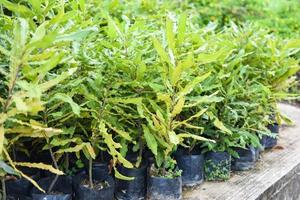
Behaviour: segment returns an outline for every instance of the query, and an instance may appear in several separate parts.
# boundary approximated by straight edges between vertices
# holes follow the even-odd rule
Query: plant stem
[[[1,179],[2,187],[2,194],[3,200],[6,200],[6,191],[5,180],[5,176]]]
[[[58,175],[56,174],[48,189],[47,193],[49,194],[52,190],[56,183],[58,179]],[[56,169],[57,169],[59,168],[54,156],[53,152],[51,147],[50,146],[49,150],[52,160]]]
[[[90,188],[94,188],[93,183],[93,178],[92,175],[93,177],[92,171],[92,167],[93,161],[91,157],[89,159],[89,184]]]
[[[139,144],[139,151],[138,158],[136,166],[137,168],[141,166],[140,165],[142,161],[142,155],[144,147],[143,144],[142,135],[142,131],[141,120],[139,117],[138,122],[138,136],[139,142],[138,140]]]

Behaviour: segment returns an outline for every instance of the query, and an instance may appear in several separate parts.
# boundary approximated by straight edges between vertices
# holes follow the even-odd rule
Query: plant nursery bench
[[[254,169],[247,171],[235,173],[232,173],[232,177],[227,182],[206,182],[196,188],[188,189],[184,191],[184,200],[295,200],[300,199],[300,108],[286,104],[279,104],[279,109],[295,123],[291,126],[285,126],[281,127],[278,143],[272,150],[268,150],[262,153]]]

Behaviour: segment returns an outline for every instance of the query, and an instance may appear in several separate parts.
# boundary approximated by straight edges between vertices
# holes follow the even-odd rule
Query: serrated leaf
[[[59,175],[64,175],[64,173],[58,169],[55,169],[53,166],[42,163],[34,163],[30,162],[32,163],[26,162],[14,162],[14,165],[19,166],[32,168],[36,168],[49,171],[52,173]]]

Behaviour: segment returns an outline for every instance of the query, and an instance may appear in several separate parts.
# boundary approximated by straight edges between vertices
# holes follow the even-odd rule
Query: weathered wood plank
[[[229,181],[225,182],[206,182],[196,189],[184,191],[184,200],[253,200],[260,199],[264,200],[279,199],[286,199],[290,200],[299,198],[300,192],[300,176],[299,178],[300,170],[300,109],[291,105],[283,104],[279,105],[281,111],[288,116],[295,122],[295,126],[281,128],[279,141],[278,143],[278,147],[283,147],[283,149],[280,148],[267,151],[262,154],[260,159],[257,163],[255,168],[249,171],[237,173],[234,173]],[[295,187],[297,188],[295,192]]]

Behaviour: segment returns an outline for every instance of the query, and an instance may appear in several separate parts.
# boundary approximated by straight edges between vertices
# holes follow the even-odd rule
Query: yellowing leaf
[[[124,167],[129,168],[133,168],[133,167],[132,163],[131,163],[127,160],[118,152],[117,153],[117,157],[119,162],[123,164]]]
[[[181,133],[177,135],[178,137],[183,139],[186,138],[192,138],[196,140],[203,141],[207,141],[215,143],[215,141],[210,139],[208,139],[204,137],[198,135],[187,133]]]
[[[59,175],[64,175],[64,173],[58,169],[54,168],[53,166],[42,163],[36,163],[20,162],[14,162],[14,165],[19,166],[32,168],[36,168],[49,171],[52,173]]]
[[[117,179],[130,181],[135,179],[133,178],[135,177],[128,177],[121,174],[120,175],[120,171],[119,173],[118,170],[114,167],[115,176]]]
[[[21,97],[17,96],[14,96],[13,99],[15,103],[16,107],[18,111],[26,113],[28,111],[28,107]]]
[[[117,133],[122,137],[127,140],[130,141],[132,140],[131,136],[129,135],[130,134],[122,130],[116,128],[111,125],[110,123],[106,122],[104,123],[111,129]]]
[[[170,131],[168,132],[169,138],[171,143],[175,145],[178,145],[180,141],[179,138],[174,131]]]
[[[171,114],[172,117],[174,117],[182,112],[183,107],[185,102],[185,98],[183,97],[181,97],[178,101],[176,105],[175,105]]]
[[[90,156],[94,159],[96,158],[96,155],[94,150],[90,143],[85,143],[85,147],[87,150]]]
[[[9,163],[14,170],[15,171],[18,173],[23,177],[33,184],[33,185],[41,191],[45,193],[45,192],[36,182],[36,181],[24,174],[22,171],[18,170],[14,164],[14,163],[11,159],[7,151],[4,148],[3,152],[4,152],[7,159]]]
[[[215,126],[219,129],[228,134],[232,134],[231,130],[230,130],[224,126],[224,125],[219,119],[215,118],[214,123]]]

